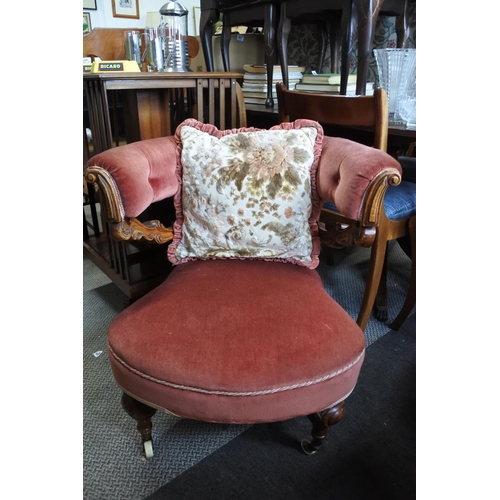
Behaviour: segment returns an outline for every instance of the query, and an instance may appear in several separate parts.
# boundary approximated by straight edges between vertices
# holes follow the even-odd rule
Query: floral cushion
[[[193,119],[188,119],[178,126],[176,133],[179,156],[177,170],[181,187],[174,198],[177,219],[174,225],[174,239],[168,250],[169,260],[175,265],[195,259],[244,258],[286,261],[312,268],[317,267],[320,246],[317,225],[320,209],[320,201],[316,194],[316,172],[322,147],[323,131],[319,123],[309,120],[299,120],[263,130],[251,128],[220,131],[213,125],[203,124]]]

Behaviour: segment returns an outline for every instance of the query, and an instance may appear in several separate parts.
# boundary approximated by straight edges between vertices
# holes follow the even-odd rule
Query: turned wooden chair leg
[[[309,455],[316,453],[323,443],[329,428],[339,422],[344,417],[344,400],[340,403],[333,407],[314,414],[308,415],[309,420],[314,424],[311,433],[311,438],[303,439],[301,443],[302,450]]]
[[[83,239],[89,239],[90,235],[89,234],[86,217],[85,212],[84,210],[83,212]]]
[[[386,253],[380,281],[377,293],[374,310],[375,316],[378,321],[382,322],[386,322],[388,318],[387,297],[387,253]]]
[[[206,67],[208,72],[214,72],[214,62],[212,44],[213,25],[218,19],[216,8],[213,9],[201,10],[200,17],[200,38]]]
[[[272,1],[265,5],[264,33],[265,55],[265,61],[267,69],[267,93],[265,103],[265,108],[274,107],[273,91],[274,87],[273,80],[273,68],[277,60],[277,54],[276,33],[278,25],[278,13],[277,8]]]
[[[152,423],[151,419],[157,410],[141,402],[136,400],[127,394],[123,392],[121,402],[122,406],[129,415],[137,421],[137,428],[141,435],[142,439],[143,447],[146,457],[149,458],[153,456],[152,437]]]
[[[100,236],[100,231],[99,218],[97,213],[96,204],[97,200],[96,199],[96,195],[93,186],[89,186],[88,193],[89,204],[90,208],[93,227],[94,234],[95,238]]]
[[[287,89],[289,88],[288,71],[288,40],[291,29],[291,19],[287,17],[286,10],[286,2],[282,2],[281,4],[278,27],[276,35],[277,48],[278,52],[278,57],[280,61],[281,69],[283,78],[283,82]]]
[[[324,61],[328,44],[328,26],[326,21],[323,23],[317,23],[317,38],[319,50],[317,65],[316,71],[321,74],[324,63]]]
[[[334,248],[331,247],[327,245],[322,245],[322,256],[328,266],[333,266],[335,261],[334,256]]]
[[[409,220],[409,228],[411,247],[412,264],[411,271],[411,275],[409,287],[405,301],[399,313],[393,322],[388,326],[394,330],[398,330],[401,326],[412,310],[416,302],[416,215]]]
[[[358,326],[364,331],[366,327],[372,312],[374,306],[380,283],[387,249],[387,241],[385,235],[379,233],[376,237],[375,241],[371,249],[370,266],[363,299],[357,321]]]
[[[230,71],[229,50],[229,45],[231,38],[231,27],[227,23],[223,22],[223,26],[221,35],[220,40],[221,54],[224,70],[224,71],[228,72]]]

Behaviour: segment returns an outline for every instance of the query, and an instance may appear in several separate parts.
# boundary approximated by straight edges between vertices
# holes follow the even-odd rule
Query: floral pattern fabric
[[[178,263],[195,258],[239,258],[282,259],[310,267],[315,267],[311,256],[313,245],[309,221],[312,209],[311,182],[311,169],[315,161],[315,147],[318,131],[316,126],[285,130],[260,130],[232,133],[219,137],[190,126],[180,127],[182,176],[182,236],[169,252],[171,262]]]

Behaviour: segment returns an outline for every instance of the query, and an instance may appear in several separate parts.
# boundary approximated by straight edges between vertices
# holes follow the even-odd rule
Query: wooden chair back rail
[[[104,60],[125,60],[124,32],[132,30],[136,30],[138,28],[95,28],[88,34],[83,36],[83,57],[97,56]]]
[[[387,94],[380,89],[375,89],[374,96],[351,97],[301,92],[295,91],[291,95],[284,85],[277,83],[277,93],[279,112],[279,121],[293,121],[299,118],[305,118],[315,120],[324,125],[348,126],[357,127],[371,127],[374,131],[374,147],[387,152],[388,130],[388,116],[384,111],[387,105]]]
[[[381,88],[376,89],[373,96],[359,96],[355,97],[321,94],[317,94],[287,90],[283,83],[277,83],[277,91],[279,122],[287,122],[302,118],[312,119],[323,125],[370,127],[374,132],[373,148],[387,151],[388,129],[387,94]],[[379,225],[384,212],[383,205],[385,193],[390,185],[398,185],[401,181],[401,175],[397,172],[383,171],[371,184],[364,197],[359,221],[354,225],[351,219],[344,218],[339,214],[334,214],[327,210],[323,210],[321,220],[331,228],[322,234],[322,240],[328,244],[354,245],[367,247],[373,244],[376,234],[373,229]],[[349,226],[344,231],[338,232],[336,223],[341,219]]]

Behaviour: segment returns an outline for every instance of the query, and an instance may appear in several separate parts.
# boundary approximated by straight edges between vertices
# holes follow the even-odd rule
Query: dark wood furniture
[[[235,0],[201,0],[201,8],[200,31],[202,45],[206,66],[209,71],[214,71],[212,42],[213,26],[222,15],[223,28],[221,38],[221,52],[224,70],[230,72],[229,49],[229,44],[231,37],[231,28],[235,26],[263,27],[265,50],[265,59],[267,68],[268,84],[265,106],[271,109],[274,105],[272,78],[272,67],[278,62],[278,45],[280,40],[275,38],[278,27],[280,6],[286,0],[276,0],[272,1],[266,0],[243,1]],[[298,24],[309,23],[318,24],[319,41],[318,68],[322,67],[326,52],[327,40],[327,22],[329,18],[325,18],[323,12],[318,16],[306,14],[292,21]],[[340,16],[336,15],[332,17],[334,25],[331,29],[335,36],[334,45],[336,55],[340,46]],[[337,71],[338,63],[338,56],[332,66],[332,71]]]
[[[165,73],[83,74],[83,84],[88,106],[90,128],[92,133],[91,156],[114,147],[115,143],[112,132],[112,108],[110,104],[115,93],[120,93],[123,105],[125,137],[122,141],[127,143],[174,134],[178,124],[186,118],[193,117],[202,122],[215,124],[222,129],[246,126],[246,116],[242,93],[237,80],[243,78],[240,73],[190,73]],[[154,245],[137,241],[119,242],[110,238],[109,224],[103,223],[103,231],[101,235],[89,234],[83,241],[84,252],[126,295],[130,303],[163,281],[172,268],[165,256],[166,245]],[[170,199],[157,203],[153,203],[147,212],[139,216],[140,220],[158,219],[167,226],[173,221],[174,211]]]
[[[386,214],[385,203],[391,186],[398,186],[401,182],[401,175],[396,171],[385,173],[364,195],[363,203],[356,211],[356,217],[348,216],[335,206],[324,205],[320,219],[325,228],[320,234],[323,243],[332,248],[349,245],[371,247],[370,267],[365,289],[357,321],[359,326],[364,330],[375,305],[378,320],[387,320],[386,293],[386,254],[388,242],[405,236],[409,233],[408,222],[415,213],[407,214],[403,209],[397,218],[392,219]],[[355,96],[330,95],[291,91],[287,90],[283,83],[277,83],[277,93],[280,122],[287,122],[302,118],[315,120],[322,124],[339,126],[356,126],[372,130],[374,148],[386,151],[388,138],[388,104],[386,91],[377,87],[373,96]],[[400,204],[405,208],[411,206],[411,198],[409,198]],[[342,170],[343,175],[349,175],[348,171]],[[390,191],[392,197],[397,191]],[[414,189],[415,184],[409,183]]]
[[[288,89],[288,40],[292,24],[299,22],[311,22],[318,25],[319,56],[316,71],[321,74],[328,41],[327,26],[330,25],[331,68],[331,72],[339,72],[339,52],[341,44],[341,33],[351,34],[343,24],[347,21],[351,22],[350,16],[343,15],[344,0],[332,0],[328,2],[311,0],[306,1],[298,0],[286,0],[280,6],[279,22],[277,36],[277,44],[278,54],[282,70],[284,84]]]
[[[272,80],[273,66],[277,61],[276,41],[275,37],[278,21],[278,5],[281,1],[257,0],[250,1],[230,0],[201,0],[200,9],[200,37],[207,71],[214,71],[212,39],[213,35],[213,26],[223,14],[223,26],[221,40],[221,52],[224,70],[230,72],[229,49],[229,44],[231,36],[231,27],[239,25],[250,26],[263,26],[263,30],[265,49],[265,58],[267,69],[268,86],[265,107],[274,107]]]
[[[351,14],[352,17],[354,8],[356,14],[358,29],[358,41],[357,80],[356,93],[364,96],[365,93],[368,70],[373,43],[373,38],[376,24],[379,16],[387,16],[396,17],[397,47],[404,48],[409,34],[409,11],[408,6],[409,0],[345,0],[350,2]],[[342,57],[350,61],[351,50],[350,46],[342,52]],[[343,75],[347,75],[348,71],[348,64],[343,70]],[[345,76],[345,81],[347,84],[347,76]]]
[[[409,34],[408,16],[409,18],[408,0],[338,0],[327,2],[320,0],[287,0],[281,3],[277,39],[278,54],[281,63],[285,86],[288,88],[288,38],[293,19],[323,19],[330,23],[330,40],[332,64],[332,72],[341,72],[341,95],[346,93],[352,49],[352,38],[355,22],[357,22],[358,36],[358,49],[356,94],[365,95],[368,72],[375,27],[379,16],[385,16],[396,17],[397,47],[404,47]],[[323,36],[320,47],[320,54],[325,51],[326,35],[323,29]],[[342,52],[341,64],[339,64],[339,47]]]
[[[352,36],[356,22],[358,33],[358,49],[356,94],[365,95],[375,27],[379,16],[396,17],[397,47],[401,48],[405,46],[409,32],[409,0],[338,0],[327,2],[320,0],[277,0],[273,1],[257,0],[246,2],[238,0],[201,0],[200,35],[207,71],[214,71],[212,41],[214,23],[223,15],[223,28],[221,44],[222,57],[225,71],[229,71],[230,67],[228,49],[232,26],[241,25],[255,26],[260,23],[264,25],[264,30],[268,86],[265,107],[274,107],[271,78],[273,66],[278,59],[281,65],[284,83],[288,89],[288,37],[292,22],[311,22],[319,25],[319,55],[318,66],[321,70],[327,42],[326,24],[330,25],[331,71],[341,73],[341,94],[346,94],[352,48]],[[340,65],[339,53],[340,49],[342,54]]]

